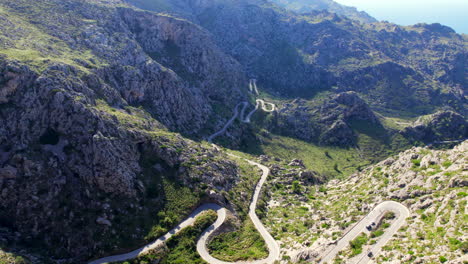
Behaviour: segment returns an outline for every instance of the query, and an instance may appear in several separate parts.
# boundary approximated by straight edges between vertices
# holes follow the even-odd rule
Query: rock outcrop
[[[462,141],[468,138],[468,121],[461,115],[452,111],[441,111],[429,116],[420,117],[412,126],[406,128],[401,132],[404,136],[409,138],[414,141],[423,142],[427,144],[434,143],[442,143],[445,141]]]
[[[271,93],[288,97],[292,96],[307,98],[321,90],[338,91],[355,91],[360,93],[366,101],[374,107],[396,110],[404,110],[419,114],[428,114],[439,106],[450,105],[457,111],[464,111],[466,104],[465,96],[467,84],[465,73],[466,65],[466,40],[448,28],[437,24],[429,25],[423,24],[410,27],[403,27],[386,22],[364,24],[324,11],[316,11],[305,14],[296,14],[285,10],[272,3],[257,0],[193,1],[185,2],[181,0],[169,1],[165,6],[149,5],[147,0],[139,1],[127,0],[142,7],[159,11],[170,9],[172,13],[182,16],[200,25],[212,33],[215,40],[222,49],[239,61],[250,75],[258,80],[259,86],[268,89]]]
[[[354,92],[344,92],[325,100],[320,104],[313,104],[301,99],[294,100],[293,102],[286,104],[279,110],[277,127],[273,127],[286,135],[290,135],[303,140],[315,142],[326,145],[345,146],[352,146],[356,144],[356,134],[351,127],[352,121],[363,121],[369,124],[369,126],[381,127],[380,122],[366,103]]]
[[[209,190],[228,191],[238,180],[236,164],[225,157],[169,131],[146,111],[129,106],[123,98],[111,92],[123,105],[118,107],[111,107],[104,99],[97,99],[96,93],[111,87],[105,85],[93,87],[90,80],[96,80],[96,76],[80,79],[77,70],[72,67],[55,64],[41,73],[36,73],[15,62],[3,62],[1,68],[9,72],[13,72],[27,81],[18,83],[15,93],[9,95],[1,105],[0,142],[2,157],[0,167],[0,224],[19,233],[7,242],[18,243],[26,241],[35,241],[48,251],[48,256],[64,258],[76,263],[122,246],[121,241],[141,241],[149,230],[143,225],[137,229],[127,230],[130,226],[127,220],[130,216],[136,224],[146,218],[157,220],[157,212],[163,209],[165,196],[162,179],[189,187],[196,193],[203,193],[202,185]],[[160,171],[151,169],[155,164],[160,164]],[[111,240],[105,238],[111,236],[117,239]]]
[[[0,233],[0,246],[37,242],[51,259],[79,263],[91,258],[141,244],[144,238],[162,233],[198,203],[208,199],[225,204],[228,192],[240,183],[242,170],[223,153],[184,137],[199,139],[221,127],[232,114],[232,109],[241,101],[248,100],[246,90],[249,78],[257,78],[263,87],[275,95],[307,97],[322,89],[333,95],[321,102],[299,99],[285,105],[279,110],[272,129],[308,141],[344,147],[356,146],[355,120],[375,127],[382,126],[368,106],[394,109],[416,103],[415,112],[430,112],[434,107],[449,105],[456,110],[465,109],[466,39],[439,25],[420,25],[404,28],[387,23],[366,25],[326,12],[315,12],[305,16],[290,13],[262,0],[170,1],[139,1],[142,8],[167,11],[171,14],[143,11],[128,4],[136,1],[106,0],[0,0]],[[421,128],[406,131],[419,140],[442,140],[466,133],[466,121],[455,113],[443,113]],[[409,189],[416,174],[408,170],[391,196],[396,199],[411,199],[430,194],[431,190]],[[304,168],[290,169],[285,177],[290,182],[297,176],[307,185],[321,184],[325,178]],[[180,193],[192,200],[181,205],[167,197]],[[454,187],[466,186],[465,178],[456,176],[446,183]],[[420,160],[429,168],[439,161]],[[242,128],[232,133],[241,142]],[[433,210],[427,202],[418,206]],[[169,205],[178,209],[173,212],[165,207]],[[408,98],[397,99],[408,91]],[[247,202],[248,193],[241,194]]]
[[[200,136],[202,128],[208,132],[216,128],[217,123],[207,122],[210,118],[222,121],[225,117],[212,109],[215,102],[217,108],[229,110],[243,98],[242,83],[248,83],[241,66],[218,48],[208,33],[193,23],[172,17],[124,7],[120,1],[66,1],[42,0],[33,2],[32,1],[0,1],[0,132],[0,227],[8,229],[0,246],[35,242],[47,253],[48,261],[60,259],[75,263],[82,263],[90,258],[110,253],[120,248],[138,246],[158,222],[158,212],[163,211],[169,202],[166,188],[189,188],[193,204],[168,217],[174,221],[190,211],[203,199],[215,199],[209,192],[223,193],[239,183],[238,166],[223,154],[193,141],[184,138],[175,132]],[[225,202],[224,196],[218,196],[220,204]]]

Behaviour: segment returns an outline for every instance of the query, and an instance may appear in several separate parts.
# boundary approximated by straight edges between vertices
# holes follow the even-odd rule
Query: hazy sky
[[[365,11],[378,20],[386,20],[397,24],[406,25],[412,25],[420,22],[431,23],[440,23],[451,27],[459,33],[463,33],[468,34],[468,0],[335,0],[335,1],[348,6],[354,6],[361,10]]]

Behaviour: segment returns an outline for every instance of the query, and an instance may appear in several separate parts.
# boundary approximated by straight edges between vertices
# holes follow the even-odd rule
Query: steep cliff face
[[[64,259],[77,263],[123,248],[133,247],[164,232],[202,201],[212,199],[209,193],[227,191],[239,182],[239,168],[223,154],[213,152],[210,147],[186,139],[175,132],[200,136],[201,129],[212,130],[216,124],[208,122],[209,118],[222,121],[225,116],[213,111],[213,106],[227,112],[244,97],[241,88],[247,80],[239,64],[220,50],[206,31],[187,21],[167,16],[130,9],[118,1],[56,1],[52,0],[20,1],[0,1],[0,115],[0,216],[1,248],[5,244],[40,248],[51,260]],[[215,196],[220,202],[224,202],[222,196]]]
[[[0,186],[1,190],[0,219],[1,226],[17,232],[19,236],[4,235],[9,243],[27,243],[35,240],[50,257],[71,258],[81,261],[90,257],[113,251],[115,247],[133,246],[151,231],[151,227],[159,222],[155,212],[163,210],[170,202],[166,187],[169,183],[179,187],[190,186],[195,196],[191,198],[190,193],[184,194],[192,201],[174,216],[178,219],[192,209],[209,190],[229,190],[238,179],[236,165],[225,157],[212,153],[209,149],[170,132],[147,112],[141,109],[128,106],[114,108],[94,94],[96,90],[90,89],[86,80],[78,78],[76,69],[63,65],[53,65],[39,74],[13,62],[2,62],[1,66],[7,93],[1,104],[0,141]]]
[[[296,14],[286,11],[267,1],[242,0],[244,1],[180,1],[179,7],[184,3],[187,8],[183,12],[176,8],[171,8],[172,13],[179,14],[209,30],[223,50],[232,56],[243,65],[249,75],[257,78],[270,92],[285,96],[309,97],[321,89],[343,91],[351,90],[359,92],[370,104],[376,107],[396,110],[403,107],[409,111],[420,114],[426,114],[443,105],[448,105],[462,112],[466,104],[465,94],[467,85],[466,78],[466,40],[449,28],[438,24],[427,25],[423,24],[407,27],[384,22],[364,24],[324,11],[312,11],[306,14]],[[404,100],[398,99],[404,91],[406,92]],[[140,5],[147,1],[137,1]]]
[[[205,105],[213,101],[230,106],[232,102],[237,102],[243,98],[247,80],[239,63],[225,54],[215,44],[208,32],[187,21],[162,15],[156,16],[151,13],[125,8],[120,10],[123,19],[135,36],[138,43],[149,56],[174,72],[188,83],[188,87],[195,87],[199,89],[197,96],[205,98]]]
[[[212,125],[206,123],[210,115],[215,115],[211,108],[213,100],[229,109],[242,98],[241,86],[247,82],[240,65],[217,48],[206,32],[190,22],[168,16],[134,11],[127,8],[116,8],[116,3],[105,5],[101,2],[93,2],[67,1],[63,3],[52,1],[39,1],[35,7],[31,7],[28,1],[6,2],[2,4],[5,9],[3,19],[9,22],[4,24],[4,38],[18,38],[23,41],[3,45],[2,50],[8,59],[19,59],[27,62],[33,60],[42,67],[48,64],[47,60],[62,62],[66,59],[97,76],[94,85],[107,87],[107,91],[112,90],[113,95],[106,99],[110,104],[142,106],[156,118],[169,128],[183,132],[196,133],[206,126]],[[33,40],[40,35],[42,41],[34,43],[25,43]],[[32,58],[24,56],[28,51],[38,57]],[[44,19],[39,19],[40,14],[50,14]],[[58,14],[69,14],[66,18]],[[116,98],[115,90],[121,98]],[[28,13],[29,8],[35,11]]]

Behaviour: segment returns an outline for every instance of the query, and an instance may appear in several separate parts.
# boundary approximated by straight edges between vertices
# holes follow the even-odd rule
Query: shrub
[[[377,230],[373,232],[370,234],[371,239],[372,238],[378,237],[384,234],[384,231],[382,230]]]
[[[367,235],[365,234],[361,234],[353,240],[351,242],[350,240],[350,245],[352,252],[350,256],[351,257],[357,256],[358,255],[362,253],[362,247],[367,243],[368,239]]]
[[[444,161],[442,164],[443,166],[447,168],[451,166],[453,163],[450,161]]]
[[[413,167],[420,167],[421,163],[421,160],[417,159],[411,160],[412,164],[413,162]]]
[[[299,182],[300,181],[295,180],[297,181],[293,181],[292,185],[292,189],[294,193],[298,194],[302,192],[302,187]]]
[[[339,173],[342,173],[339,169],[338,165],[339,164],[335,163],[333,168],[334,168],[335,171]]]

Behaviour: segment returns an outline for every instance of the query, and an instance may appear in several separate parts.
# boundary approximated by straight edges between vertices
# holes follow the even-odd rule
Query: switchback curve
[[[393,212],[396,214],[397,218],[379,239],[376,244],[374,244],[370,250],[374,256],[377,256],[381,249],[405,223],[410,213],[407,207],[400,203],[393,201],[385,201],[376,206],[373,210],[360,221],[338,241],[336,245],[329,251],[325,254],[320,263],[330,263],[336,256],[339,252],[349,246],[349,242],[365,231],[367,226],[373,222],[377,223],[383,216],[387,212]],[[362,253],[360,257],[358,257],[358,263],[368,263],[370,259],[367,255],[367,253]]]

